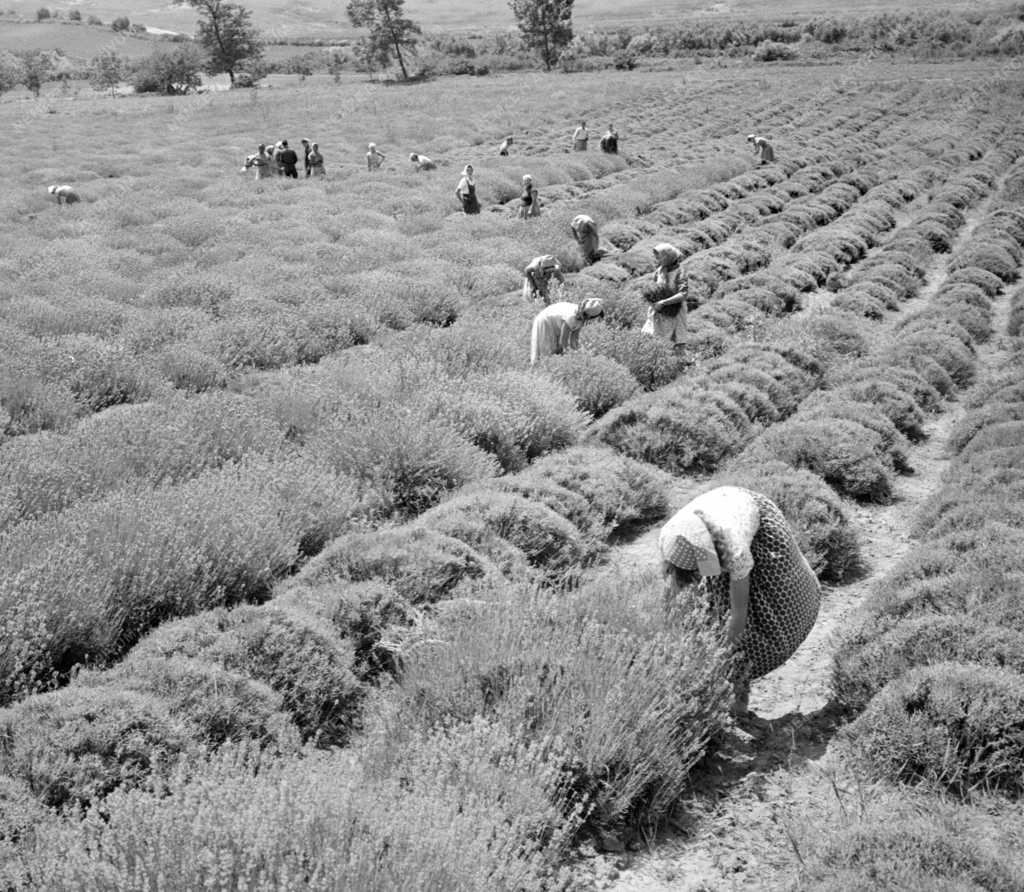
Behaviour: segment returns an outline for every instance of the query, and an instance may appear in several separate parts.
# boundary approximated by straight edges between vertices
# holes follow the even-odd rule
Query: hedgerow
[[[924,615],[910,618],[892,625],[883,620],[868,622],[848,637],[834,659],[832,683],[836,697],[846,708],[860,712],[884,686],[913,668],[949,660],[1007,668],[1019,672],[1024,668],[1024,632],[979,624],[977,620],[964,614],[954,614],[946,616]]]
[[[243,606],[230,611],[213,611],[162,625],[134,648],[123,665],[125,671],[147,671],[150,659],[165,660],[183,657],[220,666],[268,686],[281,698],[280,709],[294,722],[303,740],[315,739],[320,745],[344,745],[359,724],[358,711],[364,692],[362,684],[351,671],[355,653],[348,641],[335,635],[330,625],[308,614],[271,605]]]
[[[181,481],[252,453],[273,454],[282,450],[285,434],[253,399],[232,394],[211,394],[200,398],[118,407],[97,417],[84,418],[67,434],[16,438],[0,447],[0,482],[15,500],[17,519],[25,519],[65,508],[85,497],[94,497],[134,482],[153,485]]]
[[[1021,790],[1022,730],[1024,723],[1024,676],[1010,670],[953,662],[943,662],[915,669],[887,685],[868,705],[865,712],[849,727],[866,772],[909,782],[930,781],[962,795],[976,788],[1019,794]]]
[[[578,528],[549,508],[512,493],[477,490],[455,496],[422,515],[418,521],[430,529],[437,530],[462,541],[486,555],[501,565],[508,544],[525,556],[530,565],[541,570],[550,581],[559,582],[593,560],[601,546],[584,538]],[[491,535],[505,541],[495,550],[491,540]]]
[[[623,365],[645,390],[652,390],[671,382],[679,373],[682,367],[681,357],[672,351],[672,346],[661,339],[653,338],[638,331],[617,330],[602,324],[591,324],[584,328],[580,342],[587,350],[615,361]]]
[[[488,568],[487,560],[463,542],[428,526],[402,527],[369,533],[350,533],[334,540],[297,575],[296,584],[315,586],[331,583],[379,580],[391,586],[397,594],[413,604],[426,603],[449,597],[461,583],[482,577]]]
[[[41,801],[51,807],[87,805],[118,788],[144,785],[158,765],[172,763],[191,746],[190,734],[182,719],[175,720],[159,698],[111,687],[90,688],[68,688],[32,698],[0,712],[0,761],[5,775],[22,779]]]
[[[448,492],[472,482],[492,476],[497,472],[497,463],[481,449],[468,441],[453,426],[441,424],[422,410],[395,406],[389,409],[351,411],[320,428],[306,443],[309,453],[338,472],[352,475],[374,491],[380,493],[387,508],[403,516],[415,515],[436,503]]]
[[[361,495],[353,481],[304,460],[287,458],[278,461],[260,459],[209,470],[180,485],[128,488],[93,502],[83,502],[60,514],[18,524],[0,537],[0,556],[11,571],[0,584],[0,613],[3,625],[0,701],[52,685],[79,663],[102,663],[120,655],[156,622],[223,604],[266,598],[274,580],[294,567],[304,549],[314,549],[377,506],[373,498]]]
[[[808,887],[835,892],[845,889],[898,888],[912,892],[932,890],[978,889],[1009,890],[1019,885],[1024,875],[1015,859],[1006,858],[1013,845],[1013,831],[996,798],[979,797],[978,803],[970,805],[903,788],[873,783],[854,796],[837,800],[825,817],[818,813],[805,814],[797,827],[788,828],[801,855],[802,880]]]
[[[817,474],[842,494],[884,504],[891,500],[893,481],[893,461],[886,453],[882,439],[879,435],[855,422],[837,418],[805,419],[801,418],[782,422],[773,426],[756,441],[749,456],[759,459],[776,459],[796,468],[804,468]]]
[[[346,756],[322,753],[301,758],[276,758],[256,755],[248,748],[227,748],[208,761],[166,773],[161,794],[142,790],[117,792],[86,813],[83,820],[51,818],[37,829],[32,846],[10,870],[18,881],[28,875],[51,887],[144,881],[152,885],[169,875],[188,888],[215,884],[267,891],[297,884],[313,889],[446,888],[456,890],[511,887],[538,892],[559,880],[558,862],[580,824],[580,816],[563,806],[556,746],[543,751],[525,746],[499,726],[481,720],[470,726],[423,735],[406,749],[403,772],[382,772],[371,759],[356,764]],[[88,848],[94,857],[78,857]]]
[[[657,821],[672,806],[725,707],[725,665],[717,638],[697,608],[682,610],[667,625],[657,609],[644,608],[622,611],[613,606],[618,599],[608,588],[622,583],[610,582],[570,596],[508,591],[484,602],[469,603],[416,631],[405,644],[397,721],[402,726],[442,727],[454,721],[470,721],[475,714],[494,718],[506,727],[522,729],[534,741],[561,739],[569,747],[560,761],[572,799],[579,803],[590,825],[613,831],[634,820]],[[433,647],[417,646],[422,638],[437,642]]]

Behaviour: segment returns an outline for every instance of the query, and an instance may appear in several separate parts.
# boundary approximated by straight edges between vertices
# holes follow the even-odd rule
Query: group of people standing
[[[299,179],[298,171],[299,157],[296,151],[290,147],[287,138],[273,144],[265,143],[259,145],[256,153],[248,156],[245,160],[243,171],[255,170],[255,177],[257,181],[277,176]],[[300,141],[303,147],[303,166],[306,177],[321,177],[325,175],[324,160],[317,143],[304,138]]]
[[[588,151],[590,135],[585,120],[580,120],[579,124],[574,131],[572,138],[572,147],[574,151]],[[599,144],[602,151],[608,154],[617,154],[619,136],[613,124],[609,124],[606,133],[599,139]]]

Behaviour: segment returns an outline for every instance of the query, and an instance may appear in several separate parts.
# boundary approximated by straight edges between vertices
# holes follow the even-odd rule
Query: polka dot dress
[[[808,635],[816,619],[820,603],[820,589],[817,579],[802,554],[793,534],[777,506],[765,496],[751,492],[760,513],[760,525],[750,545],[754,566],[751,577],[747,626],[738,644],[740,656],[736,663],[734,680],[739,683],[761,677],[786,662]],[[730,611],[730,576],[724,573],[715,577],[705,577],[704,582],[713,608],[726,618]]]

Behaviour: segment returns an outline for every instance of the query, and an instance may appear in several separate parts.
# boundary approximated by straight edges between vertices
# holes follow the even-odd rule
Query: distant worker
[[[462,176],[454,193],[461,204],[462,209],[465,214],[480,214],[480,205],[476,195],[476,188],[472,164],[467,164],[462,172]]]
[[[537,314],[533,322],[531,341],[531,365],[545,356],[561,354],[567,350],[576,350],[579,346],[579,332],[588,321],[603,316],[604,312],[602,299],[596,298],[588,298],[579,304],[568,302],[560,302],[548,305]]]
[[[371,172],[380,168],[386,158],[386,156],[379,152],[375,143],[368,143],[368,149],[366,156],[367,170]]]
[[[322,154],[319,149],[318,143],[312,142],[310,152],[307,161],[312,176],[319,177],[325,177],[325,172],[324,159]]]
[[[306,138],[302,138],[301,143],[303,147],[304,156],[303,160],[304,164],[305,175],[307,178],[311,176],[312,171],[310,163],[311,145],[311,141]]]
[[[602,151],[608,154],[618,154],[618,134],[613,125],[609,124],[607,132],[600,138],[600,147]]]
[[[513,145],[514,141],[513,136],[510,135],[505,137],[499,146],[499,156],[509,156],[509,148]]]
[[[774,151],[772,145],[764,138],[751,134],[747,136],[747,141],[753,145],[754,153],[758,156],[760,165],[766,164],[774,161]]]
[[[586,126],[586,122],[582,119],[573,134],[573,151],[588,151],[589,132]]]
[[[274,145],[271,155],[273,160],[273,171],[276,176],[284,176],[284,167],[281,158],[284,148],[281,141],[277,141]]]
[[[431,159],[424,155],[412,152],[409,157],[415,168],[416,172],[434,170],[436,170],[436,163]]]
[[[255,179],[258,181],[271,178],[274,174],[274,161],[271,155],[268,153],[266,144],[259,144],[256,155],[251,155],[246,158],[244,169],[255,169]]]
[[[518,216],[523,219],[540,216],[540,201],[539,196],[531,175],[527,174],[522,177],[523,186],[520,198],[520,207],[518,212]]]
[[[662,526],[659,542],[667,606],[670,610],[681,593],[702,581],[710,607],[723,624],[726,637],[735,652],[732,680],[734,687],[733,715],[747,716],[750,682],[784,664],[805,640],[817,618],[820,602],[820,585],[779,508],[764,495],[737,486],[720,486],[693,499]]]
[[[289,147],[287,139],[280,142],[281,150],[278,156],[278,160],[283,176],[291,178],[298,178],[297,168],[298,156],[296,152]]]
[[[524,270],[523,297],[527,300],[535,300],[539,298],[545,305],[550,304],[550,296],[549,287],[552,280],[556,280],[561,283],[565,283],[565,277],[559,262],[553,255],[546,254],[535,257]]]
[[[653,285],[644,295],[649,304],[647,319],[642,328],[643,333],[663,338],[674,344],[681,342],[686,328],[686,308],[687,290],[684,284],[680,285],[682,253],[671,243],[661,243],[652,248],[657,265]]]
[[[571,227],[574,238],[578,244],[585,264],[591,264],[601,259],[606,252],[599,245],[599,237],[596,223],[590,216],[580,214],[572,220]]]
[[[50,185],[48,188],[48,193],[54,196],[59,206],[63,207],[72,204],[80,202],[80,197],[72,186],[67,184],[60,185]]]

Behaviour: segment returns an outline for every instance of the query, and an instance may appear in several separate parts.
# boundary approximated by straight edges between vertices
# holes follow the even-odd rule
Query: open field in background
[[[0,201],[0,711],[0,882],[37,888],[124,887],[130,875],[240,888],[575,888],[588,879],[570,860],[580,841],[637,837],[670,815],[695,766],[725,722],[727,657],[697,607],[665,620],[655,579],[597,572],[629,532],[660,521],[678,490],[729,479],[763,490],[781,505],[833,598],[865,561],[853,517],[858,506],[889,504],[931,417],[986,375],[983,354],[1024,255],[1024,120],[1016,112],[1024,85],[1016,64],[863,62],[814,70],[793,66],[551,76],[531,73],[383,88],[356,81],[159,99],[51,98],[0,102],[12,170]],[[540,252],[556,253],[571,273],[565,298],[604,297],[608,319],[585,328],[582,353],[527,366],[531,306],[518,293],[522,266]],[[678,243],[701,307],[692,312],[684,355],[638,334],[656,242]],[[238,168],[257,142],[305,136],[321,143],[328,179],[257,184]],[[891,778],[968,784],[988,776],[1014,792],[1003,766],[978,767],[991,726],[980,720],[961,762],[950,757]],[[928,681],[914,677],[865,711],[865,744],[898,763],[901,703]],[[965,473],[941,504],[950,554],[982,535],[960,511],[976,479]],[[576,118],[618,125],[623,157],[565,150]],[[582,270],[567,224],[581,211],[597,218],[610,258]],[[862,708],[889,678],[864,679],[856,643],[847,651],[846,705]],[[960,441],[995,421],[984,413],[989,392],[1016,413],[1011,367],[975,395],[978,413]],[[475,164],[483,214],[457,214],[452,193],[464,163]],[[900,619],[928,602],[879,595],[876,620],[898,644]],[[527,223],[513,215],[521,174],[538,183],[545,214]],[[756,170],[743,137],[752,130],[771,137],[779,162]],[[998,707],[1024,683],[1008,669],[981,684]],[[46,201],[46,184],[68,181],[86,200],[63,211]],[[439,161],[439,171],[415,176],[404,159],[415,149]],[[362,157],[370,139],[389,157],[384,170],[368,175]],[[929,554],[903,574],[917,581],[949,557]],[[963,451],[985,457],[1004,447],[999,431]],[[518,138],[513,156],[499,159],[494,147],[508,131]],[[1009,444],[1002,483],[1011,485],[1018,448]],[[1019,536],[1005,533],[999,559],[1010,561]],[[1013,630],[1019,617],[1004,600],[1000,617]],[[1012,489],[999,511],[1020,512]]]
[[[1013,5],[999,0],[910,0],[896,4],[870,0],[852,0],[839,9],[823,0],[788,0],[784,3],[752,0],[635,0],[626,4],[611,0],[576,0],[574,18],[577,29],[623,25],[673,24],[682,18],[720,20],[732,18],[739,20],[866,13],[948,10],[980,12],[992,9],[1008,9]],[[356,34],[344,13],[344,6],[318,0],[289,4],[255,0],[245,5],[252,10],[258,26],[277,39],[351,37]],[[513,30],[515,25],[505,0],[407,0],[406,13],[426,30],[466,31]],[[75,4],[57,3],[41,4],[63,13],[77,8],[85,18],[94,14],[107,23],[121,15],[150,27],[192,34],[197,20],[194,11],[184,5],[155,5],[84,0]],[[33,20],[40,3],[23,0],[7,0],[2,9],[15,11],[21,18]],[[0,48],[4,48],[3,32],[22,32],[0,19]],[[36,45],[30,42],[17,48]],[[37,38],[49,42],[49,36]]]

